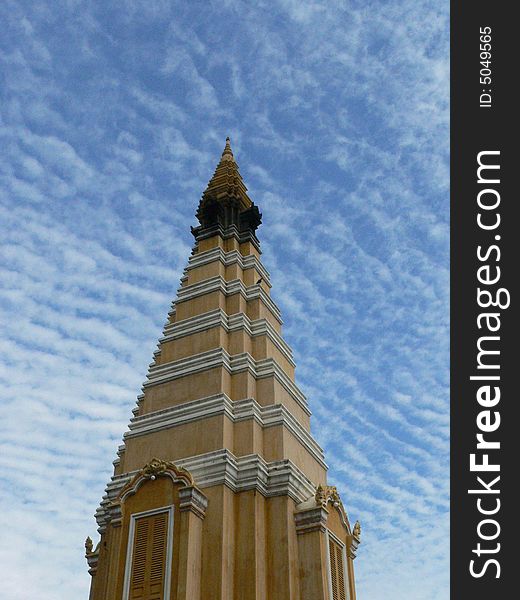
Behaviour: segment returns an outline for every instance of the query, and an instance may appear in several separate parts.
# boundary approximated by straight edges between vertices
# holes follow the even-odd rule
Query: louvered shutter
[[[347,600],[344,570],[344,560],[342,547],[329,537],[329,548],[331,584],[331,600]]]
[[[135,523],[135,527],[129,600],[163,600],[165,581],[166,557],[168,526],[168,512],[137,518]]]

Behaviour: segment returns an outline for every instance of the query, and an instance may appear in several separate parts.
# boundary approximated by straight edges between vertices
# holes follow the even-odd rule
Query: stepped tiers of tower
[[[261,222],[261,215],[248,195],[227,138],[222,157],[197,209],[198,227],[192,229],[195,244],[131,420],[114,464],[114,472],[96,514],[100,539],[96,547],[88,537],[85,547],[91,580],[91,600],[355,600],[353,561],[360,537],[359,523],[351,527],[336,488],[327,486],[327,469],[321,449],[311,434],[309,404],[295,382],[295,367],[291,349],[283,338],[280,311],[270,296],[270,275],[262,264],[256,231]]]

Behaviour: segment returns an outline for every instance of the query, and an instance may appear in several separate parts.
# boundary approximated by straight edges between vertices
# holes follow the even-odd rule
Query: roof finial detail
[[[226,137],[226,142],[224,150],[222,154],[221,160],[229,160],[234,161],[234,158],[233,153],[231,149],[229,136]]]
[[[219,162],[213,176],[209,182],[207,187],[203,195],[203,199],[212,198],[220,201],[224,198],[238,198],[243,208],[248,208],[253,204],[247,193],[247,189],[241,177],[231,148],[229,135],[226,139],[226,143]]]

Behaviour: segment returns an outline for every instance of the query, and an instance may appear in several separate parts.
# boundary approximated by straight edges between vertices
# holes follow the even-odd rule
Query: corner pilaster
[[[179,489],[180,534],[179,559],[179,573],[176,600],[200,600],[201,594],[202,550],[202,522],[205,516],[208,503],[206,496],[194,485]]]
[[[296,530],[298,538],[298,551],[300,563],[301,583],[301,600],[329,600],[328,587],[327,553],[326,524],[329,513],[323,506],[313,506],[299,511],[295,513]]]

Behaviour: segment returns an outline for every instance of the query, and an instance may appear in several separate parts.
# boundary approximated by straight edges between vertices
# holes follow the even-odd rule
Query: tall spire
[[[224,149],[217,167],[202,196],[196,215],[200,223],[200,227],[191,229],[196,239],[214,234],[217,228],[225,235],[239,234],[242,239],[246,236],[255,236],[255,232],[261,221],[261,214],[247,194],[247,190],[232,151],[229,137],[227,137]]]
[[[100,539],[96,546],[89,537],[84,544],[92,582],[90,600],[267,600],[356,600],[353,561],[360,539],[360,525],[352,529],[337,489],[327,485],[327,469],[322,450],[311,434],[308,402],[297,385],[291,348],[283,338],[281,312],[270,295],[270,275],[261,262],[255,231],[261,219],[257,208],[247,196],[228,139],[215,174],[201,200],[198,215],[201,225],[193,230],[196,240],[144,384],[114,464],[114,473],[96,514]]]

